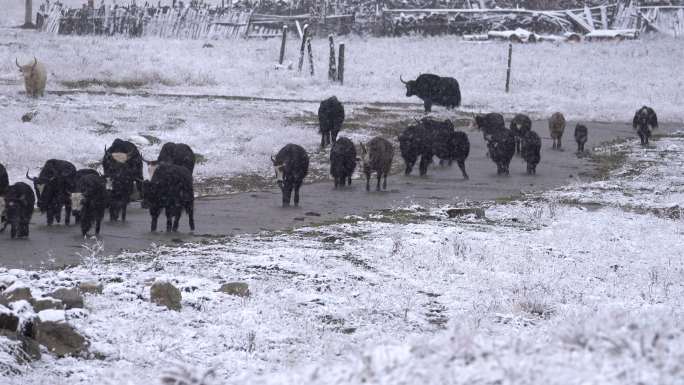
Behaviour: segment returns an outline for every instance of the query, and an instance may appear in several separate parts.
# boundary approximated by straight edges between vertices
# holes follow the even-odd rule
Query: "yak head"
[[[85,200],[84,196],[82,192],[72,192],[70,195],[72,210],[77,213],[81,211],[83,206],[85,202]]]
[[[38,77],[38,74],[36,68],[38,63],[36,58],[34,56],[34,62],[29,64],[24,65],[20,65],[18,61],[19,60],[15,58],[15,62],[20,71],[24,77],[25,81],[33,81],[31,80]]]
[[[280,162],[279,162],[272,156],[271,155],[271,159],[274,169],[275,173],[276,181],[279,187],[282,189],[284,181],[284,163]]]
[[[49,178],[41,177],[31,177],[29,174],[29,169],[26,173],[26,178],[32,181],[34,186],[35,193],[38,200],[38,206],[41,207],[42,203],[45,199],[43,198],[47,195],[51,195],[54,188],[53,185],[57,182],[58,176],[53,176]]]
[[[406,91],[406,96],[409,97],[417,94],[416,80],[404,81],[400,74],[400,80],[406,87],[407,93]]]
[[[633,123],[634,128],[646,128],[653,129],[658,127],[657,117],[654,111],[650,107],[644,106],[636,112]]]

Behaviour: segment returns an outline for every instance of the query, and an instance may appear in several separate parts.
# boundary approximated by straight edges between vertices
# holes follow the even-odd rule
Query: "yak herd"
[[[188,145],[180,143],[165,143],[156,160],[145,160],[134,143],[116,138],[109,147],[105,147],[102,162],[103,173],[90,169],[78,169],[66,160],[48,159],[37,177],[25,175],[33,184],[33,189],[23,181],[10,185],[5,167],[0,163],[0,195],[1,231],[11,226],[11,238],[28,237],[30,222],[36,203],[41,213],[46,213],[48,226],[61,221],[61,212],[64,207],[64,223],[69,226],[72,214],[80,226],[82,235],[86,237],[93,225],[97,236],[107,209],[110,221],[125,221],[128,203],[140,199],[143,207],[148,209],[151,217],[151,231],[156,231],[158,218],[163,208],[166,216],[166,231],[177,231],[182,211],[187,211],[190,229],[194,230],[194,205],[193,176],[196,155]],[[336,189],[350,184],[359,161],[369,192],[371,176],[375,174],[377,178],[376,190],[386,189],[395,151],[391,142],[379,136],[359,145],[360,154],[350,138],[338,136],[345,118],[344,105],[334,96],[320,102],[318,113],[322,149],[330,144],[330,171]],[[456,130],[451,121],[424,117],[404,129],[398,136],[399,150],[405,164],[405,174],[409,175],[419,158],[419,175],[424,176],[436,155],[442,165],[451,165],[455,160],[464,179],[468,179],[465,163],[470,151],[470,143],[466,133]],[[503,116],[497,112],[474,116],[472,127],[482,132],[487,148],[487,156],[497,165],[497,175],[509,175],[509,163],[516,153],[527,163],[527,174],[533,175],[540,160],[541,138],[532,128],[531,118],[522,114],[515,115],[507,128]],[[301,187],[309,169],[309,156],[304,148],[296,144],[286,144],[271,160],[275,170],[276,180],[282,192],[282,206],[299,205]],[[450,109],[461,105],[460,87],[456,79],[423,73],[416,80],[404,81],[407,97],[417,96],[423,100],[425,112],[430,112],[434,104]],[[27,94],[35,97],[43,94],[45,86],[45,69],[35,58],[33,63],[19,67],[25,78]],[[658,127],[657,117],[652,108],[644,106],[635,112],[633,125],[643,145],[647,145],[653,129]],[[566,121],[562,113],[556,112],[549,119],[548,126],[554,149],[560,150]],[[578,123],[574,133],[578,152],[583,152],[588,136],[588,127]],[[148,167],[149,181],[143,178],[143,163]]]
[[[62,209],[64,209],[64,224],[69,225],[73,214],[75,222],[80,224],[82,236],[86,236],[94,225],[96,235],[100,233],[101,223],[108,209],[110,221],[126,220],[127,205],[140,197],[143,207],[148,208],[151,216],[151,230],[156,231],[158,218],[164,208],[167,219],[166,231],[177,231],[182,210],[187,211],[190,229],[194,231],[194,198],[192,174],[196,157],[190,147],[181,143],[164,143],[157,159],[149,161],[143,158],[134,143],[116,138],[109,147],[105,147],[102,162],[103,174],[93,169],[78,169],[66,160],[48,159],[37,176],[32,176],[26,171],[26,178],[33,183],[33,189],[26,183],[20,182],[10,185],[5,167],[0,164],[0,196],[4,196],[4,200],[0,200],[3,226],[0,231],[4,231],[7,226],[11,226],[11,238],[28,236],[30,222],[36,202],[40,212],[46,214],[48,225],[61,222]],[[150,180],[143,180],[143,162],[148,165]]]

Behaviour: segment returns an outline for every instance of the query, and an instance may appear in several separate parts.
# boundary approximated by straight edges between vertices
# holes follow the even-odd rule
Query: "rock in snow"
[[[161,306],[165,306],[170,309],[180,311],[181,307],[181,300],[182,298],[180,290],[170,283],[163,281],[155,281],[150,288],[150,301]]]

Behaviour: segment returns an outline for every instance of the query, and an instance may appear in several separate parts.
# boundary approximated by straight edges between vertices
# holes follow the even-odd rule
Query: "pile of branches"
[[[539,34],[561,34],[571,29],[570,23],[558,18],[541,13],[525,15],[515,14],[490,14],[478,13],[474,14],[458,13],[452,14],[430,13],[415,15],[393,17],[388,34],[396,36],[416,34],[430,36],[449,34],[461,35],[468,34],[484,34],[490,31],[498,31],[513,30],[520,28]]]

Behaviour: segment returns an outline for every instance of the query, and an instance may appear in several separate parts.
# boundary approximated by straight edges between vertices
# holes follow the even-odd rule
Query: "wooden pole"
[[[345,45],[346,44],[342,43],[339,45],[338,56],[338,71],[337,78],[341,85],[342,84],[344,83],[344,73],[345,49]]]
[[[314,65],[312,52],[311,43],[311,37],[307,37],[307,49],[309,62],[310,68],[310,75],[313,76],[314,76]]]
[[[286,42],[287,33],[288,29],[287,25],[284,25],[283,28],[281,45],[279,59],[279,64],[283,64],[285,52]]]
[[[329,45],[330,49],[329,60],[329,69],[328,76],[330,81],[334,83],[337,79],[336,59],[334,43],[333,35],[331,33],[329,36]]]
[[[34,25],[32,21],[32,0],[25,0],[25,22],[23,26],[25,28],[34,28]]]
[[[302,39],[300,49],[300,54],[298,64],[298,72],[300,72],[301,73],[303,65],[305,48],[306,44],[306,39],[307,35],[308,25],[305,24],[302,30]]]
[[[505,92],[508,93],[509,91],[510,78],[511,70],[512,47],[512,43],[509,43],[508,57],[507,74],[506,79]]]

